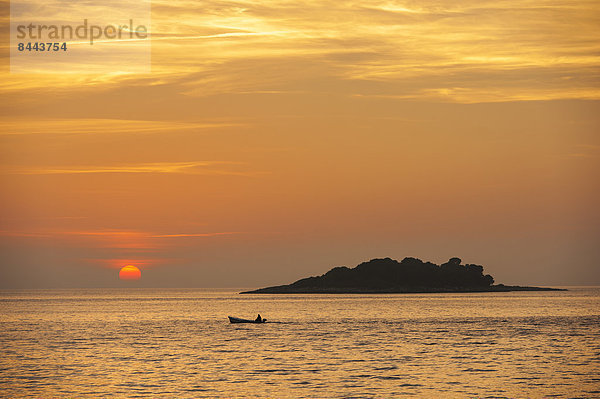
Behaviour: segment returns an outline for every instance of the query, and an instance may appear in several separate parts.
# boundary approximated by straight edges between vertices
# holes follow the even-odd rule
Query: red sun
[[[131,265],[127,265],[120,269],[119,276],[120,280],[139,280],[141,277],[141,271],[135,266]]]

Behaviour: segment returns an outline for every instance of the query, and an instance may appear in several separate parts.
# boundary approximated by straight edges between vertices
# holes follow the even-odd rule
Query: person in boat
[[[262,322],[263,319],[262,318],[260,314],[258,314],[257,319],[256,317],[255,322],[260,322],[258,323]]]

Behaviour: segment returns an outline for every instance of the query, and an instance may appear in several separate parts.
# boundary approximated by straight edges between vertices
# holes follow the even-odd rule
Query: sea
[[[240,289],[203,290],[189,289],[0,290],[0,397],[11,398],[395,398],[407,397],[430,398],[600,398],[600,288],[571,288],[567,291],[497,293],[356,295],[239,295]],[[253,319],[259,314],[268,321],[263,324],[229,324],[228,315]]]

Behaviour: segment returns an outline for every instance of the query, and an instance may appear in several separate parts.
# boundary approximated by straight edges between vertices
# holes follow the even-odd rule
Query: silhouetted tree
[[[356,288],[388,290],[399,289],[427,289],[434,288],[457,289],[482,288],[492,286],[494,279],[489,275],[483,275],[483,267],[475,264],[461,265],[461,259],[456,257],[452,258],[447,262],[439,266],[429,262],[424,262],[419,259],[407,257],[400,262],[389,258],[375,259],[362,263],[351,269],[344,266],[336,267],[321,276],[302,279],[289,286],[296,288]]]

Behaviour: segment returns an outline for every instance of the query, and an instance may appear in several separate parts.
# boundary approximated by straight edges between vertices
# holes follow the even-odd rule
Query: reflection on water
[[[334,295],[242,296],[230,291],[174,290],[89,290],[1,291],[0,296],[0,395],[6,397],[241,397],[388,397],[413,395],[419,397],[600,397],[600,289],[577,289],[566,292],[399,295]],[[274,322],[261,325],[229,325],[227,315],[255,318],[257,313]]]

